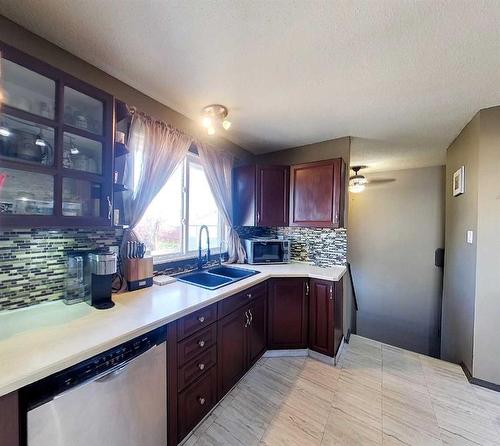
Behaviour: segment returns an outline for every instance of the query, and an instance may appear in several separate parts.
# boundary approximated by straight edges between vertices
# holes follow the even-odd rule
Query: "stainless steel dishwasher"
[[[126,343],[34,384],[27,388],[27,446],[167,446],[166,383],[166,338],[165,329],[161,328]]]

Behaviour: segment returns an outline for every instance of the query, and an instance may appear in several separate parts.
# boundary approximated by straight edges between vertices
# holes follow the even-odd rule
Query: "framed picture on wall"
[[[453,196],[458,196],[464,193],[465,191],[465,166],[461,166],[453,175]]]

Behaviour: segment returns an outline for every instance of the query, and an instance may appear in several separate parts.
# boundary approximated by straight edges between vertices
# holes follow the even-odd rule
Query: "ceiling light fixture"
[[[365,166],[355,166],[350,168],[354,171],[354,175],[349,178],[349,191],[354,193],[358,193],[363,192],[366,186],[367,180],[365,176],[361,175],[357,172],[362,169],[367,167]]]
[[[214,135],[217,127],[221,127],[227,131],[231,126],[231,122],[227,118],[228,114],[228,110],[225,106],[218,104],[212,104],[207,106],[202,109],[202,124],[207,130],[207,135]]]

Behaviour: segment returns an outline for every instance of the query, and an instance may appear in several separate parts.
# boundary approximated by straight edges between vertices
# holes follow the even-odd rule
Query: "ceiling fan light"
[[[354,183],[361,184],[365,184],[368,182],[366,178],[362,175],[356,175],[350,177],[350,184],[356,182]]]
[[[231,126],[231,122],[229,120],[225,119],[224,120],[222,123],[222,127],[227,131]]]
[[[215,134],[215,128],[213,126],[209,126],[207,130],[208,135],[212,136],[213,135]]]
[[[353,193],[359,193],[363,192],[366,186],[363,184],[354,184],[349,186],[349,191]]]
[[[210,117],[206,116],[207,117],[203,117],[202,122],[203,127],[207,128],[207,129],[211,127],[212,125],[212,121]]]
[[[349,178],[349,191],[354,193],[358,193],[363,192],[366,186],[367,181],[365,177],[361,175],[356,175]]]

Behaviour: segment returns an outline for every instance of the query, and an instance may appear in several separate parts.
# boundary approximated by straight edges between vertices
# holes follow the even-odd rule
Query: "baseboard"
[[[351,334],[351,330],[350,327],[347,331],[345,338],[344,338],[346,343],[348,344],[350,339]]]
[[[263,357],[304,357],[308,356],[308,349],[284,349],[282,350],[268,350],[264,353]]]
[[[318,361],[331,365],[335,365],[335,358],[333,357],[328,356],[312,350],[308,350],[308,356]]]
[[[500,392],[500,385],[498,384],[493,383],[473,377],[466,365],[462,362],[460,365],[469,382],[472,384],[489,389],[495,391]]]
[[[337,365],[344,348],[346,343],[347,343],[345,337],[342,337],[342,339],[338,349],[336,353],[334,358],[335,360],[335,365]]]
[[[335,356],[331,357],[315,351],[308,349],[294,349],[272,350],[268,350],[262,355],[266,358],[287,357],[310,357],[321,362],[331,365],[337,365],[340,356],[343,350],[344,346],[345,339],[343,337]]]

